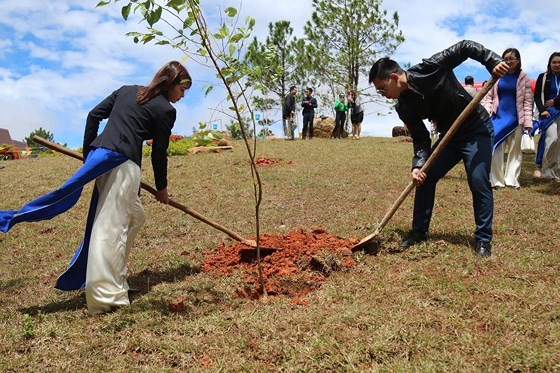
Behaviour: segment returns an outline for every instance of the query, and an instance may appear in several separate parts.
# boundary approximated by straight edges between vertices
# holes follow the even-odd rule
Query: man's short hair
[[[380,59],[375,62],[370,70],[369,77],[369,83],[371,84],[376,79],[382,80],[386,80],[390,78],[390,74],[393,73],[402,74],[403,72],[402,68],[400,67],[398,63],[388,57],[385,57]]]
[[[474,85],[474,79],[471,75],[465,77],[464,81],[466,85]]]
[[[313,93],[313,88],[309,87],[307,87],[306,90],[307,90],[311,93]]]
[[[293,86],[292,86],[288,89],[291,91],[297,88],[295,85]]]

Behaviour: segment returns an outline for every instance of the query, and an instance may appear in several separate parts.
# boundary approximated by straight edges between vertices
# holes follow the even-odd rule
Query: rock
[[[406,126],[394,126],[392,130],[392,137],[406,136],[410,136],[410,134]]]
[[[198,147],[193,147],[189,149],[188,150],[188,154],[195,155],[193,154],[204,153],[219,153],[223,150],[230,150],[234,148],[231,146],[218,146],[210,147],[200,146],[196,146]]]
[[[323,116],[314,118],[314,137],[319,138],[330,138],[332,134],[335,124],[335,118]],[[343,136],[344,138],[348,137],[348,133],[345,128],[343,131]]]

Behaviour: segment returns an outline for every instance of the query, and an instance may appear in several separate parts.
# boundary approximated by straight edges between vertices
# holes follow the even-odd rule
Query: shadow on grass
[[[397,229],[383,235],[383,232],[368,245],[364,247],[363,252],[370,255],[378,255],[379,253],[392,255],[397,254],[403,254],[411,250],[410,248],[402,248],[400,244],[410,231]],[[429,233],[427,241],[417,244],[418,246],[427,244],[431,246],[438,247],[438,242],[452,245],[463,246],[466,250],[470,250],[474,245],[474,239],[473,237],[458,233]],[[430,250],[434,257],[438,251]]]
[[[200,272],[199,267],[186,264],[179,265],[181,266],[160,271],[156,270],[147,269],[128,277],[128,281],[131,287],[137,290],[134,293],[130,292],[129,296],[131,300],[147,293],[150,289],[150,287],[162,283],[172,283],[181,280],[187,276],[193,275]],[[86,307],[85,295],[83,290],[68,294],[74,294],[68,298],[51,302],[45,305],[39,305],[17,309],[23,314],[36,315],[40,313],[45,314],[72,311]]]
[[[543,186],[536,190],[538,194],[539,193],[550,196],[556,195],[560,194],[560,183],[553,181],[555,180],[547,179],[535,179],[532,184],[534,186],[538,186],[536,185]]]
[[[0,279],[0,291],[7,291],[20,288],[22,287],[24,283],[23,279],[12,279],[4,280]]]

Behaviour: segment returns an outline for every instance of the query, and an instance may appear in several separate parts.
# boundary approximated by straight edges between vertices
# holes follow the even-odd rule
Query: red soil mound
[[[255,159],[255,165],[260,167],[264,167],[281,164],[294,164],[292,163],[294,162],[290,161],[285,162],[271,159],[266,157],[262,157]]]
[[[261,235],[260,244],[263,248],[261,254],[262,269],[267,295],[283,295],[297,298],[303,296],[319,287],[322,282],[333,272],[350,268],[355,264],[350,248],[359,241],[351,239],[345,239],[328,234],[324,228],[316,228],[311,231],[301,230],[280,235],[267,234]],[[258,269],[256,257],[256,249],[249,249],[244,245],[238,243],[227,247],[222,243],[217,246],[215,251],[206,250],[208,256],[202,263],[203,270],[213,273],[218,276],[240,273],[245,280],[247,285],[242,289],[238,289],[238,295],[257,299],[263,292],[258,277]],[[265,248],[276,248],[272,252]]]

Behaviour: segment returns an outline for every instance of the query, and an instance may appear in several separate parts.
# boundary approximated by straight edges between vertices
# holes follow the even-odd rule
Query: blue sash
[[[560,115],[560,110],[557,109],[553,107],[550,107],[545,110],[548,111],[550,115],[548,118],[542,118],[538,121],[533,121],[533,127],[530,132],[530,136],[535,136],[534,135],[539,128],[542,136],[544,136],[545,133],[548,128]]]
[[[31,201],[18,210],[10,210],[0,211],[0,231],[6,232],[17,223],[37,221],[50,219],[68,210],[76,204],[81,194],[84,185],[125,162],[128,158],[118,153],[102,148],[98,148],[91,151],[82,167],[67,181],[58,189]],[[85,249],[85,261],[87,265],[87,249],[89,245],[89,238],[98,200],[98,192],[94,189],[88,216],[85,236],[82,244],[72,259],[70,266],[63,276],[70,270],[72,265],[78,261],[81,252]],[[85,266],[83,272],[84,281],[78,286],[74,283],[70,286],[64,280],[62,285],[65,289],[60,288],[58,282],[56,287],[65,290],[72,290],[81,288],[85,281]],[[87,243],[82,250],[85,241]]]

